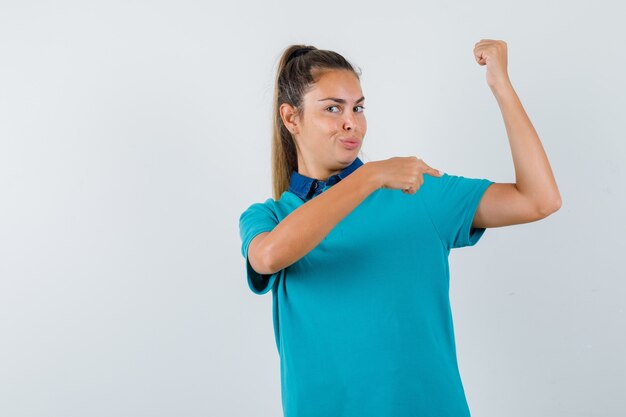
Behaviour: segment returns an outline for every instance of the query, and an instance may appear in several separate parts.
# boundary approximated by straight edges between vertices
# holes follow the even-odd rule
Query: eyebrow
[[[346,100],[344,99],[332,97],[328,97],[323,99],[321,99],[317,101],[323,101],[330,100],[343,104],[347,103],[346,102]],[[365,99],[363,95],[362,97],[355,101],[355,104],[361,102]]]

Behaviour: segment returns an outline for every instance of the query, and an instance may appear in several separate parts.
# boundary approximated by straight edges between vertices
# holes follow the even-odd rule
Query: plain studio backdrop
[[[549,157],[564,202],[561,210],[540,222],[487,230],[477,246],[454,250],[450,255],[451,297],[460,370],[472,414],[478,417],[622,417],[626,408],[626,278],[624,263],[626,154],[624,116],[626,108],[626,34],[617,2],[483,1],[418,3],[386,1],[383,5],[343,2],[256,2],[220,4],[199,1],[1,2],[0,16],[0,415],[9,417],[160,416],[281,416],[279,360],[272,329],[271,292],[258,297],[248,289],[238,227],[239,216],[250,204],[270,199],[270,124],[274,77],[279,54],[288,44],[303,43],[337,51],[360,68],[369,128],[363,146],[363,162],[413,155],[450,174],[514,183],[512,158],[500,110],[473,55],[474,44],[483,38],[507,41],[509,75]]]

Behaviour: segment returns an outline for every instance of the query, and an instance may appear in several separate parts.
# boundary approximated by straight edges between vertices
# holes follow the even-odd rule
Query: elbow
[[[255,260],[257,261],[250,260],[250,266],[251,264],[253,270],[259,274],[264,275],[271,275],[275,273],[276,272],[272,266],[267,260],[262,258],[263,259]]]
[[[269,247],[265,249],[263,259],[263,267],[267,274],[273,274],[279,271],[281,268],[276,265],[278,261],[274,255],[276,251]]]
[[[560,196],[560,194],[559,196],[553,200],[551,204],[545,204],[541,206],[538,209],[540,219],[541,218],[545,218],[554,213],[560,209],[562,205],[562,200]]]
[[[273,274],[278,271],[275,267],[273,262],[275,262],[267,255],[263,262],[264,271],[265,270],[264,274]]]
[[[287,251],[285,251],[280,248],[272,247],[268,247],[265,252],[265,265],[270,274],[276,273],[292,265],[296,261],[289,261],[289,256],[293,256]]]
[[[263,246],[264,241],[258,242],[252,242],[257,244],[253,247],[251,246],[248,253],[248,258],[250,265],[255,272],[262,275],[270,275],[274,273],[273,265],[272,263],[273,261],[270,256],[271,251]]]

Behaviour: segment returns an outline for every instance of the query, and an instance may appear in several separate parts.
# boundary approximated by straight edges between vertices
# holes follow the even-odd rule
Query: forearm
[[[303,257],[318,245],[330,232],[334,227],[374,191],[378,188],[377,181],[367,163],[322,193],[311,199],[295,210],[282,220],[263,241],[264,249],[268,255],[269,263],[273,273],[294,263]]]
[[[540,140],[518,97],[508,78],[492,89],[501,111],[509,141],[513,159],[516,181],[516,186],[521,193],[534,203],[541,212],[548,213],[558,209],[561,204],[561,197],[549,162]]]

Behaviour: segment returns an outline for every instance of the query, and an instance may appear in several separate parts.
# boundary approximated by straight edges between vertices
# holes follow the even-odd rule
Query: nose
[[[350,130],[354,130],[354,128],[356,124],[355,116],[352,112],[348,112],[345,118],[344,123],[344,129],[349,131]]]

